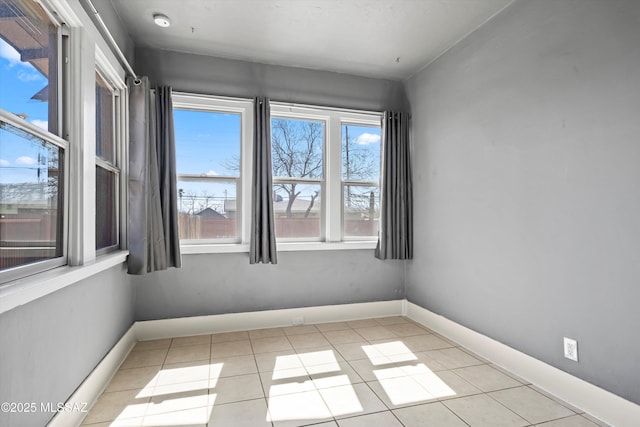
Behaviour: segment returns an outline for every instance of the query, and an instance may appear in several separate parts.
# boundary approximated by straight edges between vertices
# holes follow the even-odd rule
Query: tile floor
[[[422,326],[404,317],[387,317],[365,320],[246,331],[139,342],[132,351],[85,419],[83,426],[202,426],[249,427],[272,426],[360,427],[489,426],[596,427],[604,424],[497,367]]]

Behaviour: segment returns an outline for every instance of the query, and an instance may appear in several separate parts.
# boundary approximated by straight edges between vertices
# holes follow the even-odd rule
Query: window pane
[[[206,176],[240,176],[240,168],[241,115],[234,113],[226,113],[183,110],[174,110],[174,121],[176,145],[176,165],[178,174],[188,174]]]
[[[117,199],[118,195],[117,186],[117,176],[115,173],[98,166],[96,168],[96,250],[118,245],[118,226]]]
[[[64,151],[58,147],[7,124],[0,122],[0,270],[6,269],[62,256],[63,174],[62,176]]]
[[[290,238],[307,237],[320,239],[321,235],[321,185],[310,185],[302,183],[283,183],[281,184],[274,184],[274,212],[276,233],[276,237]]]
[[[275,118],[271,120],[272,148],[272,168],[274,177],[314,178],[320,180],[323,176],[323,160],[324,128],[323,122],[303,120]]]
[[[114,105],[113,92],[99,74],[96,73],[96,155],[106,161],[115,165],[114,121]]]
[[[0,0],[0,108],[15,114],[44,129],[57,134],[57,84],[58,76],[57,27],[52,24],[45,13],[36,2],[28,0]]]
[[[229,239],[237,237],[236,219],[237,215],[237,185],[236,181],[226,182],[198,182],[178,181],[178,191],[179,233],[180,239]]]
[[[368,186],[348,185],[344,184],[343,236],[347,237],[370,236],[377,236],[379,223],[379,187]]]
[[[379,182],[380,170],[380,148],[381,134],[380,127],[363,126],[347,124],[342,124],[342,180],[354,180],[375,182]]]

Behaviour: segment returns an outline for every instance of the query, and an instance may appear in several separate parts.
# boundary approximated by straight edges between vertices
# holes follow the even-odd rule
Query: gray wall
[[[403,283],[403,262],[381,261],[374,257],[373,250],[300,252],[279,252],[277,265],[261,264],[249,265],[248,253],[183,255],[183,268],[134,277],[135,293],[135,309],[137,320],[144,320],[289,308],[392,300],[404,298]]]
[[[409,300],[639,404],[640,399],[640,342],[638,338],[640,287],[640,44],[640,2],[631,0],[520,0],[411,79],[406,85],[413,115],[416,234],[415,260],[407,264],[406,292]],[[580,363],[572,362],[562,357],[562,336],[578,339]]]
[[[133,64],[134,61],[135,47],[133,40],[129,35],[120,17],[116,12],[110,0],[89,0],[97,11],[99,16],[107,27],[111,35],[129,63]],[[96,28],[100,28],[92,10],[84,0],[79,2],[96,25]]]
[[[23,427],[44,426],[54,414],[40,412],[40,402],[54,404],[65,402],[133,323],[133,296],[128,277],[122,265],[119,265],[54,293],[0,315],[0,402],[37,402],[38,412],[30,414],[18,414],[0,413],[0,426]]]
[[[376,260],[372,251],[349,251],[280,252],[278,265],[249,265],[247,253],[222,254],[183,255],[183,269],[132,278],[136,291],[136,320],[142,320],[336,304],[389,300],[404,298],[403,263]],[[139,48],[136,52],[136,73],[148,76],[155,85],[171,85],[175,90],[198,93],[252,98],[257,95],[263,95],[279,101],[381,111],[385,109],[405,109],[407,105],[403,83],[329,72],[262,64],[153,49]]]
[[[401,82],[356,76],[332,72],[271,65],[170,51],[144,48],[137,48],[135,53],[136,57],[135,68],[136,73],[148,76],[154,85],[171,85],[174,90],[197,93],[250,98],[257,96],[267,96],[276,101],[303,103],[336,107],[382,111],[386,109],[398,110],[406,108],[407,104],[403,86]]]

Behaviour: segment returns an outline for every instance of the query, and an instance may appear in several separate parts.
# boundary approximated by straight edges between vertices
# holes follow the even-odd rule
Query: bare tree
[[[344,142],[342,146],[342,150],[343,154],[342,158],[343,178],[348,181],[351,180],[374,180],[373,174],[376,170],[375,163],[378,159],[372,156],[370,151],[366,149],[364,145],[358,143],[357,139],[349,136],[349,127],[344,125]],[[346,187],[346,201],[347,207],[352,207],[361,208],[369,206],[370,190],[368,187],[363,187],[348,185]]]
[[[272,165],[273,175],[277,177],[306,178],[321,178],[323,174],[323,125],[319,122],[284,119],[272,119]],[[299,183],[289,183],[276,184],[277,188],[282,189],[288,196],[286,214],[288,218],[292,218],[292,208],[296,198],[300,196]],[[308,216],[318,193],[311,197],[310,204],[304,216]]]

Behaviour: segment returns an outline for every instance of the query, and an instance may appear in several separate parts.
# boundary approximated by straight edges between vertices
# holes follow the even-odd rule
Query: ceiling
[[[137,46],[164,49],[272,64],[325,70],[387,79],[402,80],[411,76],[504,8],[514,0],[180,0],[111,0],[113,6]],[[170,28],[161,28],[154,24],[152,16],[157,13],[165,14],[171,21]]]

